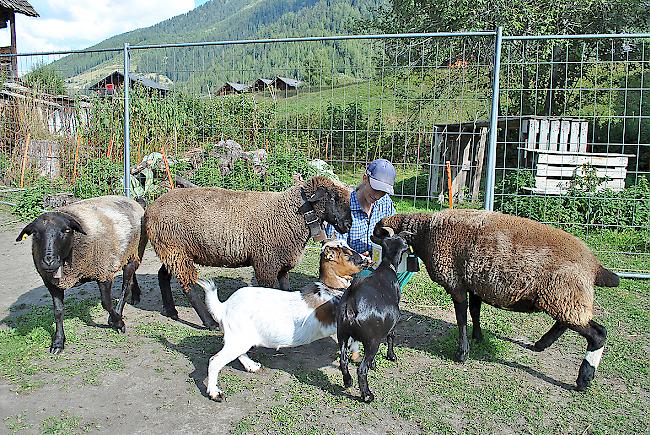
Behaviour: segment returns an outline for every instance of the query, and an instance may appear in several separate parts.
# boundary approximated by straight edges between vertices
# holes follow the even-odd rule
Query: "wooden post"
[[[109,145],[107,151],[107,157],[110,161],[111,157],[113,144],[113,139],[112,135],[109,141]]]
[[[450,162],[448,159],[446,162],[446,169],[448,185],[449,203],[449,208],[453,208],[453,199],[452,182],[451,171]]]
[[[472,202],[478,202],[479,198],[480,191],[480,187],[482,172],[484,161],[485,150],[487,138],[488,131],[488,127],[482,127],[480,137],[478,150],[477,157],[477,167],[473,181]]]
[[[21,190],[24,186],[24,176],[26,168],[28,157],[28,152],[31,138],[30,133],[27,133],[26,139],[25,142],[25,148],[23,154],[22,162],[21,167],[21,172],[19,188],[20,186]]]
[[[161,146],[161,152],[163,161],[170,186],[170,190],[174,189],[174,185],[171,174],[167,157],[164,148],[164,146]]]
[[[79,155],[79,150],[81,142],[81,137],[77,136],[76,146],[74,160],[73,173],[73,177],[72,182],[74,183],[76,180],[77,175],[77,171]]]
[[[11,36],[11,42],[10,42],[12,55],[17,53],[17,44],[15,24],[15,12],[10,10],[9,15],[10,30]],[[13,56],[11,59],[11,67],[13,74],[13,78],[17,79],[18,77],[17,57]]]

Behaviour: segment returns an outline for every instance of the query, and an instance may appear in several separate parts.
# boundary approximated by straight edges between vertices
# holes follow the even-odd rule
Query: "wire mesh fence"
[[[563,228],[588,242],[607,264],[620,271],[650,272],[650,187],[648,180],[650,169],[650,93],[647,74],[649,57],[647,40],[630,37],[608,38],[560,39],[509,39],[504,42],[501,73],[499,135],[497,146],[495,209],[527,217]]]
[[[124,49],[18,57],[21,81],[6,79],[0,93],[0,165],[4,186],[17,187],[44,183],[83,197],[123,191],[123,160],[125,145],[129,147],[131,177],[127,179],[135,194],[155,198],[176,182],[241,189],[282,190],[295,182],[293,174],[333,173],[348,185],[358,184],[368,162],[380,157],[390,159],[399,171],[394,195],[400,211],[447,207],[450,191],[455,206],[480,208],[486,199],[486,174],[495,171],[493,193],[487,192],[496,210],[527,217],[561,227],[586,240],[611,268],[648,274],[650,270],[650,220],[648,91],[646,39],[638,38],[505,38],[502,42],[495,168],[488,165],[495,42],[494,31],[458,34],[387,35],[159,45],[129,47],[129,141],[125,144]],[[64,77],[62,84],[51,77]]]

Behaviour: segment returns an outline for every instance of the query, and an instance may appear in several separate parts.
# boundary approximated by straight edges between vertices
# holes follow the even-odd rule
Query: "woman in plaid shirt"
[[[377,159],[369,164],[360,184],[351,194],[350,199],[352,218],[352,226],[348,234],[339,234],[329,224],[327,228],[327,234],[346,241],[350,247],[358,252],[368,255],[371,250],[371,243],[370,238],[376,225],[382,218],[396,214],[390,195],[394,194],[393,186],[395,181],[396,172],[390,161],[383,159]],[[401,291],[405,286],[413,274],[412,272],[399,272],[397,276]],[[358,273],[357,277],[369,275],[373,270],[368,269]]]

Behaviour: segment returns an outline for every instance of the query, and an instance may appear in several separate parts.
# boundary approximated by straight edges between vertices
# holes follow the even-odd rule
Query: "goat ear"
[[[83,228],[81,226],[77,220],[71,217],[69,217],[69,224],[71,229],[85,235],[87,234]]]
[[[326,247],[324,251],[325,259],[329,261],[331,261],[335,259],[335,254],[334,250],[328,247]]]
[[[16,239],[17,242],[23,240],[32,234],[34,229],[34,222],[31,222],[31,223],[24,227]]]
[[[324,187],[319,187],[314,194],[313,194],[307,199],[310,203],[314,203],[319,201],[326,197],[327,193],[327,189],[323,188]]]
[[[381,245],[382,243],[382,239],[374,235],[373,234],[370,238],[371,242],[376,243],[374,244]]]

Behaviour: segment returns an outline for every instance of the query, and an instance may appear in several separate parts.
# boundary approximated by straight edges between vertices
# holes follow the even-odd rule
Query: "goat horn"
[[[383,227],[384,230],[388,233],[388,237],[393,237],[395,233],[393,229],[389,227]]]

